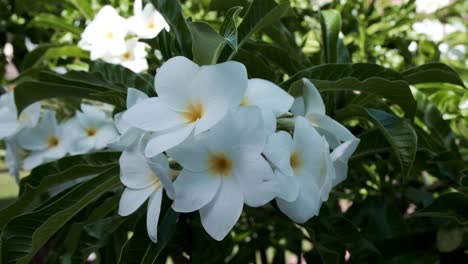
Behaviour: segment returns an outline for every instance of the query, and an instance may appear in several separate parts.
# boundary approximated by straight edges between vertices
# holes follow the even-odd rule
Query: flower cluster
[[[78,154],[82,154],[106,148],[108,145],[118,139],[119,135],[114,125],[112,118],[108,117],[105,112],[93,106],[82,104],[81,106],[82,112],[78,111],[75,116],[59,124],[57,121],[55,112],[50,110],[43,110],[41,115],[41,104],[37,103],[33,104],[28,107],[19,115],[14,100],[14,91],[8,91],[0,96],[0,139],[5,139],[6,151],[6,161],[10,170],[10,174],[14,176],[19,180],[19,171],[21,167],[26,170],[30,170],[44,163],[60,159],[68,154],[74,155]]]
[[[155,77],[155,87],[158,97],[151,97],[133,88],[128,89],[127,105],[128,110],[115,116],[116,126],[121,136],[113,145],[123,151],[120,161],[121,179],[126,188],[120,200],[119,215],[129,215],[135,211],[148,199],[147,230],[152,241],[157,241],[157,224],[160,210],[163,188],[173,203],[172,208],[178,212],[185,213],[199,211],[203,227],[214,239],[221,240],[227,235],[240,217],[244,204],[253,207],[261,206],[275,199],[281,211],[297,223],[303,223],[318,213],[322,203],[327,200],[331,189],[346,178],[348,160],[360,142],[346,128],[325,114],[325,106],[319,93],[313,84],[306,79],[302,80],[302,96],[294,98],[272,82],[260,79],[248,79],[245,67],[240,63],[231,61],[215,65],[199,66],[184,57],[174,57],[162,65]],[[181,171],[172,170],[169,165],[169,158],[183,167]],[[283,124],[278,131],[277,123]]]
[[[91,60],[101,59],[109,63],[115,64],[119,64],[136,72],[141,72],[147,70],[148,64],[146,60],[148,45],[138,40],[143,39],[153,39],[164,29],[169,32],[169,26],[161,14],[149,3],[143,8],[141,0],[135,0],[134,7],[134,15],[129,18],[121,17],[113,7],[108,5],[103,7],[96,15],[93,21],[88,24],[81,37],[79,45],[82,49],[90,51]]]

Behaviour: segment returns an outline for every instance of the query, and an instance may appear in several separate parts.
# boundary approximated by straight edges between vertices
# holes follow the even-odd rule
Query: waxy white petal
[[[154,137],[149,140],[145,150],[145,155],[148,157],[152,157],[157,155],[178,145],[186,140],[192,133],[194,129],[194,125],[192,124],[190,125],[184,126],[180,128],[175,129],[172,131],[164,134],[158,135]]]
[[[155,186],[152,185],[143,189],[136,189],[126,188],[122,194],[119,205],[118,214],[122,216],[127,216],[131,214],[137,210],[150,196],[156,189]]]
[[[162,198],[162,191],[163,193],[162,187],[155,192],[151,195],[148,203],[147,216],[147,231],[149,236],[151,240],[155,243],[157,242],[157,230],[159,219],[160,212],[161,208]]]
[[[210,236],[219,241],[223,240],[229,233],[240,217],[243,207],[243,195],[242,190],[239,185],[234,179],[230,178],[231,179],[223,179],[220,187],[216,195],[210,203],[200,209],[201,222],[204,228]]]

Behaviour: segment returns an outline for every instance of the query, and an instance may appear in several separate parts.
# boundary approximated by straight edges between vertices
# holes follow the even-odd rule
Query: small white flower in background
[[[169,33],[170,28],[164,18],[154,7],[151,3],[145,5],[144,10],[143,8],[141,0],[135,0],[134,5],[134,16],[129,18],[130,31],[140,38],[145,39],[150,39],[154,38],[164,29]]]
[[[23,110],[19,116],[17,110],[16,105],[14,99],[14,91],[4,93],[0,98],[0,139],[6,138],[12,136],[17,133],[23,128],[28,127],[35,127],[39,119],[40,113],[41,103],[35,103],[27,107]]]
[[[231,111],[222,121],[206,132],[192,138],[172,149],[168,150],[168,154],[183,166],[183,170],[174,182],[175,193],[173,207],[176,212],[191,212],[199,210],[203,227],[214,239],[221,240],[227,235],[240,217],[244,202],[248,205],[254,207],[262,206],[272,200],[279,193],[279,187],[275,179],[273,171],[266,160],[260,155],[264,147],[265,137],[261,112],[257,107],[243,107]]]
[[[415,5],[416,3],[416,12],[419,13],[432,14],[436,11],[444,7],[449,5],[453,0],[416,0]]]
[[[82,49],[90,51],[91,60],[96,60],[105,56],[119,56],[125,53],[127,49],[125,40],[128,30],[127,20],[119,15],[115,9],[112,6],[106,5],[97,13],[93,21],[89,23],[82,34],[79,45]]]
[[[76,116],[65,122],[64,126],[68,134],[68,139],[71,145],[70,152],[72,155],[79,154],[83,154],[92,151],[104,149],[110,143],[114,141],[118,138],[118,133],[111,118],[107,116],[105,112],[93,106],[82,104],[81,106],[82,112],[77,111]]]
[[[146,43],[140,42],[135,38],[126,40],[126,51],[118,56],[113,56],[109,54],[103,57],[103,60],[109,63],[119,64],[137,73],[143,72],[148,69],[148,65],[146,57],[147,53],[146,49],[150,48]]]
[[[318,214],[322,202],[327,200],[335,178],[335,169],[332,162],[327,141],[322,137],[318,133],[308,121],[302,117],[297,117],[295,122],[294,139],[287,133],[283,131],[273,134],[268,140],[264,153],[268,160],[276,167],[275,174],[280,185],[280,192],[276,200],[279,208],[294,221],[298,223],[304,223],[313,216]]]
[[[241,106],[256,106],[260,108],[262,112],[264,123],[265,121],[265,129],[268,136],[276,131],[276,118],[288,112],[294,102],[294,98],[278,86],[275,84],[269,81],[261,79],[250,79],[248,82],[248,87],[241,102]]]
[[[338,122],[326,115],[325,105],[316,87],[308,79],[302,79],[303,83],[302,88],[302,92],[303,96],[296,98],[291,111],[295,116],[304,116],[317,130],[320,134],[324,135],[332,149],[334,149],[343,142],[351,140],[357,140],[357,138],[345,127]]]
[[[143,130],[157,133],[148,143],[145,150],[145,155],[151,157],[161,153],[181,143],[192,135],[197,135],[211,128],[223,118],[230,108],[239,107],[248,83],[246,68],[240,63],[231,61],[220,64],[207,66],[199,66],[184,57],[174,57],[162,65],[155,77],[155,85],[158,96],[141,101],[123,114],[123,120],[133,126]]]
[[[65,156],[69,148],[68,142],[66,139],[67,136],[64,130],[63,126],[58,126],[54,111],[45,111],[39,123],[35,127],[22,129],[17,135],[16,140],[20,147],[31,152],[25,160],[24,159],[23,167],[28,170],[32,169],[44,163],[59,159]]]
[[[428,39],[435,42],[439,42],[443,40],[446,36],[457,31],[461,32],[465,32],[466,30],[465,26],[461,23],[447,24],[442,24],[439,20],[431,19],[425,19],[420,22],[417,22],[412,25],[414,32],[427,36]]]
[[[117,150],[123,150],[137,142],[145,132],[142,130],[132,126],[128,123],[123,120],[122,116],[125,112],[120,112],[114,116],[115,126],[117,130],[120,135],[118,139],[110,144],[112,145],[109,146]],[[128,88],[127,94],[126,105],[128,109],[136,104],[141,101],[149,98],[146,94],[134,88]]]
[[[145,201],[149,199],[147,213],[147,231],[149,236],[152,241],[157,242],[157,230],[163,191],[163,189],[160,178],[169,179],[169,166],[166,157],[162,154],[156,156],[150,159],[146,159],[140,149],[140,144],[125,150],[120,157],[121,181],[126,186],[121,198],[118,211],[121,216],[126,216],[131,214],[137,210]]]

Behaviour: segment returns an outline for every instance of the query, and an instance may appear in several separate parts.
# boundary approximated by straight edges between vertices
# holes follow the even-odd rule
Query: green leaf
[[[118,167],[114,167],[95,177],[79,185],[66,193],[57,200],[55,200],[46,206],[42,207],[35,211],[18,216],[8,223],[2,233],[2,258],[5,263],[28,263],[37,251],[64,225],[85,207],[105,193],[115,188],[120,184]]]
[[[169,207],[158,226],[158,243],[153,243],[148,236],[146,226],[146,217],[142,217],[138,223],[134,234],[131,239],[129,239],[122,249],[118,264],[119,263],[125,264],[136,263],[145,263],[152,264],[160,255],[171,239],[175,231],[178,214]]]
[[[192,58],[192,40],[190,31],[186,21],[183,16],[181,5],[179,0],[150,0],[155,7],[163,16],[166,20],[170,27],[170,32],[174,34],[176,38],[177,42],[178,55],[182,55],[189,58]]]
[[[188,24],[191,31],[193,40],[192,45],[193,59],[197,64],[204,65],[208,65],[215,64],[222,49],[226,43],[225,39],[221,36],[208,24],[204,22],[193,22]]]
[[[240,13],[243,9],[243,7],[241,6],[236,6],[229,9],[222,24],[220,28],[220,33],[224,38],[232,49],[233,51],[237,51],[238,47],[238,38],[237,23],[237,19]]]
[[[22,213],[31,206],[32,201],[38,196],[51,188],[65,182],[75,179],[95,174],[98,174],[117,164],[120,156],[120,152],[97,152],[95,153],[66,157],[59,160],[42,165],[32,170],[29,176],[22,179],[20,185],[20,196],[15,202],[0,212],[0,230],[13,218]]]
[[[442,218],[446,218],[454,220],[461,224],[466,225],[468,224],[468,195],[458,192],[454,192],[448,193],[442,195],[436,199],[427,207],[419,211],[415,212],[412,216],[415,217],[425,217]]]
[[[338,62],[338,38],[341,31],[341,16],[339,11],[335,10],[324,10],[320,12],[320,21],[322,33],[323,51],[324,62],[329,63],[334,63]]]
[[[448,83],[460,86],[466,88],[463,81],[457,73],[453,69],[446,65],[441,63],[429,63],[408,70],[403,72],[402,73],[403,77],[412,85],[424,83]]]
[[[136,73],[127,68],[120,65],[111,64],[99,61],[95,61],[90,64],[89,72],[98,73],[103,79],[110,83],[120,85],[118,86],[129,88],[135,88],[151,96],[156,96],[154,86],[154,76],[144,73]]]
[[[357,119],[362,118],[369,121],[374,124],[374,126],[380,130],[381,134],[387,141],[392,150],[392,152],[398,160],[403,176],[406,177],[410,170],[415,159],[417,148],[417,135],[411,124],[406,120],[389,113],[375,109],[368,109],[355,105],[351,105],[339,111],[336,116],[338,120]]]
[[[28,24],[28,26],[33,27],[38,27],[47,29],[60,30],[64,32],[70,33],[76,36],[80,36],[82,32],[82,30],[78,27],[72,25],[62,17],[60,17],[50,14],[39,14],[34,17],[32,21]]]
[[[238,49],[242,47],[245,43],[254,34],[278,20],[290,11],[290,7],[288,3],[277,4],[272,0],[257,0],[251,2],[246,14],[238,28]],[[237,52],[235,51],[223,51],[223,55],[221,58],[223,60],[230,60],[234,57]],[[226,54],[228,56],[223,56]]]
[[[91,2],[87,0],[66,0],[75,6],[87,20],[92,20],[94,16],[94,12],[91,6]]]
[[[100,74],[96,73],[71,71],[62,75],[46,70],[30,71],[31,76],[23,75],[20,77],[27,80],[25,81],[19,80],[19,83],[15,89],[15,101],[19,112],[32,103],[46,99],[63,97],[84,98],[103,101],[114,105],[118,107],[124,108],[126,104],[126,94],[127,88],[120,84],[115,84],[105,80]]]
[[[81,58],[89,58],[89,52],[85,51],[74,45],[45,44],[41,44],[35,49],[31,52],[27,54],[22,62],[20,67],[23,71],[31,68],[37,66],[45,61],[54,59],[58,59],[62,57]]]

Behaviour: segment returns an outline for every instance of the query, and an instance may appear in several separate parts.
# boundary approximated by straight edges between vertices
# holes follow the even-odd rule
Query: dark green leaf
[[[32,257],[60,228],[85,207],[106,192],[112,190],[120,184],[119,177],[119,169],[115,167],[77,186],[58,199],[44,207],[30,213],[21,215],[15,218],[8,223],[2,233],[2,257],[5,263],[28,263]]]
[[[178,49],[178,55],[182,55],[189,58],[192,58],[192,40],[190,31],[186,21],[183,16],[181,5],[179,0],[151,0],[152,3],[159,12],[163,15],[170,27],[177,41]]]
[[[80,28],[72,25],[67,22],[64,18],[49,14],[40,14],[34,17],[34,18],[28,25],[32,27],[39,27],[49,29],[60,30],[64,32],[71,33],[76,36],[80,36],[81,32],[82,32]]]
[[[465,87],[463,80],[460,77],[453,69],[446,65],[441,63],[429,63],[408,70],[403,72],[402,73],[403,77],[411,84],[432,83],[448,83],[460,86]]]
[[[417,135],[411,124],[406,120],[386,112],[375,109],[368,109],[355,105],[351,105],[337,112],[337,118],[338,120],[362,118],[371,122],[380,130],[381,134],[387,141],[392,150],[393,153],[399,162],[403,176],[405,176],[409,173],[415,158],[417,147]]]
[[[240,6],[237,6],[230,8],[227,13],[223,23],[220,28],[220,33],[224,38],[227,42],[229,46],[234,50],[232,51],[237,51],[238,47],[238,38],[237,23],[237,19],[240,13],[243,9],[244,8]]]
[[[193,61],[200,65],[208,65],[215,64],[222,49],[226,45],[226,40],[221,36],[208,24],[204,22],[192,22],[188,24],[192,34],[193,43],[192,41],[193,49]]]
[[[66,0],[75,6],[83,15],[86,19],[91,20],[93,19],[94,15],[94,14],[93,10],[91,6],[91,2],[87,0]]]
[[[444,218],[448,218],[456,221],[464,225],[468,224],[468,195],[461,193],[457,192],[453,192],[442,195],[436,199],[427,207],[413,214],[414,217],[423,217]]]
[[[323,51],[324,63],[334,63],[338,62],[338,49],[339,45],[338,40],[339,34],[341,31],[341,16],[339,11],[335,10],[324,10],[320,12],[320,21],[322,32]]]

